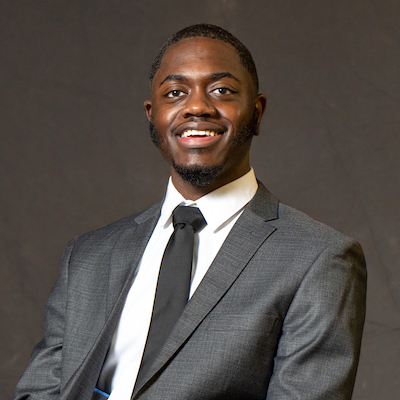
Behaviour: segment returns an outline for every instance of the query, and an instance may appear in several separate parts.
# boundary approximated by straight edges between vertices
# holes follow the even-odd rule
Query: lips
[[[176,136],[181,145],[189,149],[205,149],[211,147],[223,137],[223,132],[218,132],[210,130],[195,130],[191,129],[189,130],[184,130],[181,134]]]
[[[190,120],[192,121],[187,121],[179,125],[170,131],[177,137],[177,138],[181,145],[189,149],[205,149],[212,146],[222,138],[227,129],[219,124],[212,121]]]

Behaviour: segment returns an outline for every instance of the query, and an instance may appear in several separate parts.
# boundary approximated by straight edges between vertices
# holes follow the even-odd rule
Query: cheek
[[[253,107],[249,106],[245,108],[239,104],[234,104],[230,105],[227,105],[219,110],[222,117],[230,121],[234,128],[236,128],[246,124],[251,120],[254,113]],[[245,101],[245,105],[250,103]]]
[[[247,125],[250,120],[250,114],[244,110],[239,110],[237,109],[235,113],[232,116],[231,123],[232,121],[233,126],[236,131],[240,129],[242,126]]]
[[[170,109],[168,109],[162,108],[164,109],[160,109],[156,112],[153,112],[152,119],[153,122],[157,129],[158,130],[163,132],[160,133],[163,133],[167,131],[169,131],[171,125],[174,121],[176,117],[176,112]]]

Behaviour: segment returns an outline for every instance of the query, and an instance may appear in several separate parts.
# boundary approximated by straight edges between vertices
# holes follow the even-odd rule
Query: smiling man
[[[252,136],[258,134],[258,127],[266,105],[266,96],[257,92],[258,86],[247,69],[243,65],[237,51],[231,44],[207,37],[196,37],[180,41],[167,49],[160,66],[152,81],[152,100],[145,102],[146,112],[151,124],[152,138],[166,160],[172,165],[171,174],[174,185],[184,197],[194,200],[244,175],[250,170],[249,153]]]
[[[244,45],[228,32],[216,26],[201,24],[186,28],[169,38],[154,60],[151,72],[151,100],[144,102],[152,139],[172,170],[165,198],[150,209],[74,239],[67,247],[58,278],[48,300],[43,340],[34,348],[31,362],[18,384],[14,399],[109,399],[116,400],[143,399],[266,399],[270,400],[319,399],[345,400],[351,398],[358,361],[365,310],[366,271],[362,251],[358,243],[342,234],[279,202],[257,179],[248,159],[252,138],[259,134],[259,125],[266,106],[266,96],[258,93],[258,78],[252,57]]]

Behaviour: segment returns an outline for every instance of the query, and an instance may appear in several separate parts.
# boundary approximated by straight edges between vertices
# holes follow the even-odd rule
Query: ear
[[[151,120],[152,114],[152,104],[150,100],[146,100],[144,103],[144,107],[145,109],[146,115],[149,121]]]
[[[256,100],[255,109],[256,107],[257,123],[258,127],[259,127],[262,118],[266,108],[267,102],[267,98],[265,94],[260,93],[260,94],[257,95]],[[259,134],[259,129],[257,128],[257,132],[254,134],[257,135]]]

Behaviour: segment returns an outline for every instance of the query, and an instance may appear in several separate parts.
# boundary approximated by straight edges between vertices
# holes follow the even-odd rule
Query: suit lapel
[[[114,308],[121,308],[120,313],[128,292],[137,273],[137,268],[152,232],[158,220],[162,203],[160,203],[146,211],[138,216],[135,221],[138,225],[134,228],[124,233],[116,243],[112,253],[110,271],[107,294],[107,315],[111,314]]]
[[[171,359],[185,343],[197,327],[212,310],[234,283],[254,254],[275,229],[268,221],[278,218],[278,202],[260,182],[258,191],[232,229],[206,274],[181,315],[170,336],[167,340],[143,381],[136,383],[132,398],[136,398],[162,371]]]
[[[135,223],[123,231],[119,236],[116,241],[112,252],[110,264],[108,268],[109,273],[105,317],[106,322],[102,330],[94,343],[88,343],[86,349],[87,352],[82,363],[66,385],[64,390],[65,396],[61,398],[70,400],[80,398],[90,398],[94,386],[101,370],[106,354],[125,302],[125,299],[136,275],[138,265],[145,248],[158,219],[162,202],[159,203],[148,210],[140,214],[134,219]],[[89,392],[85,396],[81,391],[83,387]]]

